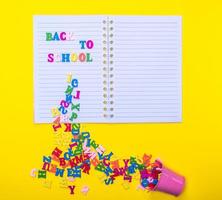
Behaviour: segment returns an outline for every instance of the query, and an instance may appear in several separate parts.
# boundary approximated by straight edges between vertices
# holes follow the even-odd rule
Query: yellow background
[[[127,1],[115,0],[111,1],[85,0],[81,1],[69,0],[64,1],[40,0],[30,1],[1,1],[1,25],[0,41],[1,52],[0,56],[1,108],[0,150],[1,154],[0,169],[0,199],[9,200],[52,199],[56,200],[73,199],[134,199],[169,200],[175,197],[157,192],[148,195],[136,190],[133,184],[129,190],[123,189],[120,182],[108,187],[101,183],[93,174],[79,184],[86,184],[91,188],[87,196],[80,195],[80,189],[76,188],[76,195],[70,196],[68,190],[62,189],[54,181],[51,190],[43,187],[41,181],[32,179],[29,174],[31,169],[35,167],[41,167],[42,156],[50,154],[53,147],[53,133],[50,125],[37,125],[33,123],[33,32],[32,15],[37,14],[112,14],[167,15],[181,15],[183,19],[183,122],[172,124],[156,124],[98,125],[90,124],[84,125],[84,129],[89,130],[97,142],[102,144],[119,156],[141,155],[145,152],[151,153],[156,157],[160,157],[167,166],[184,175],[187,181],[185,191],[178,199],[196,200],[201,199],[222,199],[221,183],[222,175],[222,163],[221,156],[222,148],[221,107],[222,97],[222,57],[221,50],[222,24],[221,1],[211,0],[161,0]]]

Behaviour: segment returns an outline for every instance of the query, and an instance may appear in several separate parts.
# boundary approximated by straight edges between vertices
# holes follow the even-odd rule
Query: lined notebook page
[[[114,104],[113,119],[110,121],[117,122],[181,122],[181,17],[160,17],[118,16],[112,16],[108,19],[113,22],[113,52],[114,50],[113,59],[114,88],[113,92]]]
[[[102,47],[102,26],[103,28],[102,19],[105,17],[99,16],[34,16],[34,70],[35,112],[35,123],[51,123],[52,121],[51,108],[59,105],[60,101],[65,98],[65,91],[67,87],[67,81],[66,83],[67,74],[71,72],[75,78],[77,78],[79,82],[79,87],[77,88],[81,91],[80,102],[80,110],[78,113],[78,117],[75,122],[81,121],[82,122],[100,122],[104,120],[103,115],[103,100],[102,96],[103,92],[102,79],[102,54],[103,56]],[[47,56],[49,52],[58,54],[65,53],[71,53],[90,52],[93,62],[73,62],[68,63],[58,62],[49,63],[47,60]],[[74,34],[74,40],[62,41],[46,41],[46,32],[70,32]],[[91,40],[95,43],[93,49],[87,50],[81,50],[79,44],[78,40]]]

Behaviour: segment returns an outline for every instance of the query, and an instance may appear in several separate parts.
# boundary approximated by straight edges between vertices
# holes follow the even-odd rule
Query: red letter
[[[65,123],[66,128],[65,131],[66,132],[71,132],[71,123]]]
[[[74,187],[74,185],[72,186],[68,186],[70,190],[70,194],[74,194],[75,185]]]
[[[82,62],[84,62],[86,58],[85,54],[84,53],[80,53],[79,56],[79,60]]]
[[[66,164],[65,159],[63,158],[59,158],[60,162],[60,166],[65,166]]]
[[[56,126],[54,123],[53,128],[55,132],[56,132],[58,128],[61,128],[61,124],[57,124]]]
[[[58,158],[59,158],[62,153],[62,151],[56,147],[52,153],[52,155],[53,155]]]

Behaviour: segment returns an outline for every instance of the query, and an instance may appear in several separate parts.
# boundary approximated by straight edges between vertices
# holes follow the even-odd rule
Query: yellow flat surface
[[[89,176],[80,181],[80,185],[86,184],[91,188],[87,196],[81,195],[79,187],[74,196],[70,195],[66,189],[61,189],[56,181],[52,183],[51,189],[42,186],[42,181],[33,179],[29,175],[31,169],[35,167],[41,167],[42,156],[50,154],[54,146],[54,136],[50,125],[37,125],[33,123],[33,29],[32,14],[88,14],[167,15],[181,15],[183,19],[183,122],[174,124],[154,124],[104,125],[84,124],[84,129],[89,130],[95,140],[121,157],[126,157],[132,155],[141,155],[145,152],[150,153],[155,157],[159,157],[167,166],[184,175],[187,181],[185,191],[178,199],[198,200],[209,199],[222,199],[221,184],[222,175],[221,171],[222,167],[221,153],[222,149],[222,130],[221,126],[222,100],[222,57],[221,50],[222,24],[221,1],[181,0],[166,0],[122,1],[118,0],[108,1],[100,1],[96,0],[86,1],[31,0],[27,1],[1,1],[0,43],[1,51],[0,70],[1,104],[1,129],[0,150],[1,154],[0,171],[0,199],[6,200],[19,199],[23,200],[38,199],[44,200],[49,199],[59,200],[70,199],[137,199],[166,200],[175,199],[175,197],[157,192],[147,194],[136,190],[134,183],[128,190],[124,189],[120,182],[108,187],[101,183],[96,175]]]

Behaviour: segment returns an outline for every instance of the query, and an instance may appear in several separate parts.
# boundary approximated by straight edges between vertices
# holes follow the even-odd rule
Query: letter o
[[[93,41],[92,40],[88,40],[86,43],[86,45],[88,49],[92,49],[94,45]]]
[[[84,53],[80,53],[79,56],[79,60],[80,62],[84,62],[86,58],[86,55]]]

